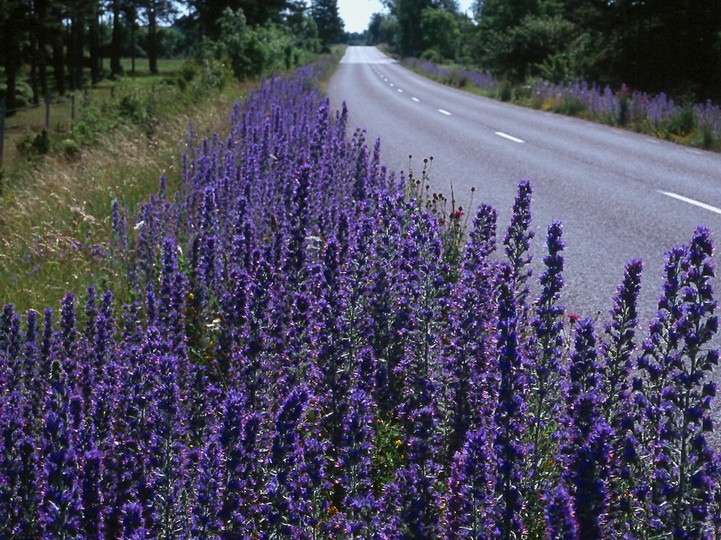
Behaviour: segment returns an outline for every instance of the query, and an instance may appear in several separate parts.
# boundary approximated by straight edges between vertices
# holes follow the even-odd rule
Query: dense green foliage
[[[159,74],[158,61],[162,58],[190,56],[227,62],[232,65],[235,75],[242,79],[296,66],[339,40],[343,32],[343,23],[338,14],[337,0],[75,0],[71,2],[56,0],[1,0],[0,5],[0,96],[5,96],[10,115],[23,105],[24,81],[32,92],[31,102],[37,106],[47,95],[61,95],[96,84],[107,77],[116,79],[125,73],[121,57],[132,57],[130,74],[136,74],[136,59],[146,59],[150,73]]]
[[[454,0],[385,0],[389,13],[373,15],[366,36],[370,43],[388,43],[402,55],[421,57],[436,61],[444,60],[480,67],[513,83],[542,79],[557,83],[585,80],[618,87],[624,84],[649,92],[666,92],[677,97],[700,100],[721,98],[721,2],[713,0],[476,0],[473,5],[473,20],[461,13]]]
[[[206,41],[203,48],[206,55],[210,54],[218,58],[228,58],[236,78],[243,80],[280,69],[288,69],[299,64],[303,56],[320,52],[320,42],[315,25],[312,18],[304,18],[296,29],[268,22],[260,26],[250,27],[242,10],[233,11],[227,7],[219,19],[220,37],[216,42]]]

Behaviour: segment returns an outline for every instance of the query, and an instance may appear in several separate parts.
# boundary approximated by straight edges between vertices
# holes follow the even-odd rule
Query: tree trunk
[[[40,95],[38,71],[39,58],[39,49],[37,37],[35,33],[32,32],[30,42],[30,62],[31,60],[30,69],[30,83],[32,91],[32,102],[34,106],[38,106],[40,101]]]
[[[57,31],[53,34],[52,41],[52,54],[53,72],[57,93],[60,95],[64,95],[66,91],[65,66],[65,51],[63,42],[64,38],[62,31]]]
[[[149,65],[149,69],[152,74],[158,74],[158,48],[157,17],[156,1],[151,0],[149,5],[148,14],[148,42],[147,49]]]
[[[121,0],[113,0],[112,9],[113,19],[113,23],[110,56],[110,75],[113,79],[120,75],[122,71],[122,67],[120,62],[121,54],[121,42],[122,38],[121,17]]]
[[[6,61],[5,67],[6,85],[6,104],[7,116],[11,116],[15,114],[17,105],[16,97],[17,79],[17,67],[11,65],[13,61]]]
[[[7,96],[6,101],[7,117],[13,115],[17,106],[16,95],[17,81],[17,77],[20,66],[21,53],[20,44],[22,39],[21,32],[18,24],[14,24],[12,15],[6,22],[0,41],[5,51],[5,76],[7,88],[6,93]]]
[[[88,41],[90,58],[90,62],[91,78],[92,84],[98,83],[101,79],[100,50],[100,30],[98,18],[98,3],[93,3],[91,8],[90,17]]]
[[[136,70],[136,35],[135,31],[136,29],[137,11],[134,5],[132,4],[126,5],[125,12],[125,16],[126,24],[128,25],[130,34],[131,74],[135,76]]]
[[[47,67],[48,58],[47,51],[48,41],[47,36],[49,32],[48,11],[47,0],[36,0],[35,5],[36,14],[35,29],[37,40],[37,49],[38,79],[43,100],[48,93]]]
[[[70,77],[70,90],[74,91],[82,88],[83,51],[84,39],[84,17],[77,13],[73,15],[70,26],[70,44],[68,58],[68,70]]]
[[[33,93],[33,101],[34,105],[38,105],[42,97],[44,97],[47,86],[46,73],[47,54],[46,51],[46,36],[48,32],[48,16],[46,0],[34,0],[32,4],[32,18],[30,22],[31,70],[31,82]]]
[[[131,44],[131,71],[132,75],[136,75],[136,47],[135,26],[135,22],[134,18],[131,22],[130,32],[131,40],[130,38]]]

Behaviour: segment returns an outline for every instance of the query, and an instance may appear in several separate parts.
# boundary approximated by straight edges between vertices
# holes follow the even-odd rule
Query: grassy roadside
[[[0,306],[11,302],[18,312],[58,305],[66,291],[82,295],[90,284],[101,290],[112,288],[118,301],[125,301],[124,268],[110,257],[112,201],[117,199],[121,207],[133,208],[158,190],[161,176],[166,178],[167,191],[171,196],[181,179],[181,156],[198,142],[188,142],[189,125],[199,138],[217,132],[221,137],[227,132],[231,107],[259,84],[257,80],[244,83],[233,82],[199,97],[160,104],[150,117],[153,122],[129,121],[117,126],[103,124],[116,121],[111,117],[103,117],[101,106],[90,118],[86,127],[90,140],[70,155],[63,146],[31,162],[29,166],[15,170],[0,195]],[[153,91],[147,93],[147,81],[139,77],[140,85],[133,85],[135,78],[123,81],[125,95],[132,97],[130,113],[145,114],[154,102]],[[329,62],[328,77],[343,54],[343,48],[337,48],[324,61]]]
[[[47,150],[6,169],[0,201],[0,304],[11,303],[21,312],[33,307],[57,305],[67,290],[81,294],[88,285],[122,287],[112,260],[107,258],[112,202],[116,198],[121,205],[131,208],[157,190],[161,174],[165,175],[170,191],[180,180],[179,163],[190,123],[198,133],[223,132],[231,104],[241,99],[253,84],[216,84],[215,90],[193,89],[192,84],[212,89],[202,66],[184,67],[195,72],[182,75],[183,64],[165,65],[161,76],[151,76],[138,69],[136,76],[101,84],[94,88],[69,137],[62,133],[49,133]],[[163,82],[183,77],[185,88]]]
[[[105,257],[109,238],[112,201],[117,198],[121,205],[131,208],[157,190],[160,176],[165,174],[170,191],[180,181],[180,155],[186,150],[184,140],[191,123],[199,133],[223,132],[231,103],[241,98],[249,86],[232,85],[223,92],[209,98],[197,106],[158,122],[155,135],[148,137],[140,129],[103,138],[96,146],[83,150],[80,158],[69,162],[63,154],[48,156],[23,174],[21,178],[0,200],[0,304],[12,302],[20,312],[34,306],[56,305],[67,290],[77,292],[92,284],[101,287],[118,281],[115,269]]]
[[[14,114],[6,119],[3,164],[6,170],[6,175],[12,175],[14,169],[22,168],[24,160],[30,157],[27,152],[33,152],[32,143],[47,125],[48,143],[58,148],[63,142],[74,139],[76,135],[76,125],[82,122],[89,109],[98,108],[116,98],[132,92],[151,90],[167,93],[182,76],[186,59],[159,59],[159,74],[150,74],[146,61],[136,60],[136,72],[132,73],[131,59],[123,58],[121,64],[125,75],[117,80],[105,79],[96,84],[75,92],[68,92],[64,95],[51,94],[48,108],[43,98],[37,107],[29,104],[22,107]]]

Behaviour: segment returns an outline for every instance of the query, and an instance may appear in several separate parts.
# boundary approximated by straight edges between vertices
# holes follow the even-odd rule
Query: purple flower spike
[[[446,508],[444,517],[445,539],[450,540],[458,538],[478,539],[489,533],[494,529],[494,503],[493,494],[494,474],[489,441],[486,431],[482,428],[469,434],[466,442],[461,450],[453,458],[446,497]]]
[[[502,265],[499,274],[499,298],[498,303],[497,336],[499,384],[498,400],[494,417],[494,434],[493,447],[496,458],[495,475],[495,492],[498,502],[495,527],[500,531],[501,538],[509,538],[522,535],[525,528],[521,515],[523,504],[521,489],[523,481],[523,462],[527,453],[523,438],[526,428],[522,420],[528,411],[523,397],[526,390],[526,383],[522,367],[523,361],[518,344],[518,318],[514,288],[516,273],[511,265]]]
[[[306,502],[301,495],[303,486],[302,479],[297,475],[303,456],[303,450],[299,438],[299,427],[308,397],[307,390],[295,388],[284,402],[276,419],[269,463],[271,473],[265,492],[268,504],[264,507],[269,531],[275,531],[282,535],[288,535],[299,526],[301,516],[294,511],[294,505]]]
[[[151,537],[150,532],[145,526],[143,514],[143,506],[134,502],[124,504],[121,511],[122,519],[122,538],[129,540],[145,540]]]
[[[544,518],[546,526],[546,540],[580,540],[578,533],[578,525],[576,521],[575,516],[573,501],[563,485],[558,485],[553,492],[546,494],[545,499]]]
[[[531,230],[531,213],[532,187],[529,180],[523,180],[519,183],[517,196],[513,206],[513,212],[511,221],[504,238],[505,251],[513,272],[513,279],[519,314],[523,313],[527,308],[526,303],[529,292],[528,282],[532,273],[530,266],[532,259],[530,252],[530,243],[536,234]]]
[[[61,308],[61,328],[62,344],[66,355],[72,358],[74,354],[74,349],[77,338],[75,296],[71,293],[67,293],[62,301]]]
[[[548,467],[542,467],[542,462],[552,458],[557,442],[547,435],[552,426],[557,423],[561,406],[560,385],[564,372],[559,360],[562,356],[564,347],[563,326],[564,308],[558,304],[563,285],[563,273],[564,261],[562,252],[565,247],[562,238],[562,224],[556,220],[548,227],[547,240],[548,254],[544,259],[545,270],[540,277],[541,293],[535,304],[535,317],[530,321],[534,331],[527,348],[529,357],[529,381],[532,391],[529,395],[529,439],[531,443],[531,451],[533,482],[539,494],[541,484],[545,479],[539,477],[540,471],[549,471]]]
[[[610,313],[611,320],[604,329],[608,340],[601,345],[601,353],[603,357],[604,387],[605,400],[603,404],[606,421],[614,427],[618,427],[627,411],[618,410],[628,406],[630,373],[632,365],[631,356],[636,347],[634,340],[637,324],[637,301],[641,285],[642,262],[638,260],[631,260],[626,266],[623,283],[619,288],[614,298],[614,306]]]
[[[706,384],[710,374],[719,361],[719,350],[712,347],[712,339],[718,329],[718,318],[714,314],[716,303],[710,283],[715,274],[712,258],[713,249],[709,229],[698,227],[689,246],[675,248],[667,254],[663,292],[656,317],[651,324],[638,364],[645,376],[635,383],[638,421],[645,427],[641,463],[648,464],[645,473],[650,479],[650,501],[655,525],[658,530],[683,538],[691,531],[704,531],[711,516],[709,510],[718,477],[713,473],[715,456],[706,441],[706,431],[713,428],[709,418],[715,386]]]
[[[102,538],[104,534],[103,508],[104,500],[102,481],[103,477],[103,455],[99,450],[94,449],[85,453],[83,457],[82,484],[83,529],[82,532],[88,538]]]
[[[577,523],[578,538],[604,538],[604,526],[608,510],[608,493],[607,486],[612,455],[610,443],[613,436],[613,430],[601,420],[594,424],[588,436],[574,441],[575,447],[569,462],[569,468],[565,476],[572,486],[574,512]]]

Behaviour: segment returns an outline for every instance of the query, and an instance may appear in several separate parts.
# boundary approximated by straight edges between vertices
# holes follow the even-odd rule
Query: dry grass
[[[69,291],[82,295],[88,285],[103,287],[107,284],[118,285],[119,276],[111,261],[102,256],[110,237],[110,218],[113,199],[118,199],[121,205],[131,208],[157,190],[160,176],[166,175],[170,192],[180,181],[179,169],[189,125],[193,124],[196,133],[226,132],[231,103],[241,98],[248,87],[236,86],[183,114],[161,121],[152,139],[140,134],[130,135],[117,134],[93,148],[83,150],[78,160],[70,161],[61,156],[47,157],[27,171],[0,198],[0,305],[12,302],[19,311],[57,305],[64,294]]]

